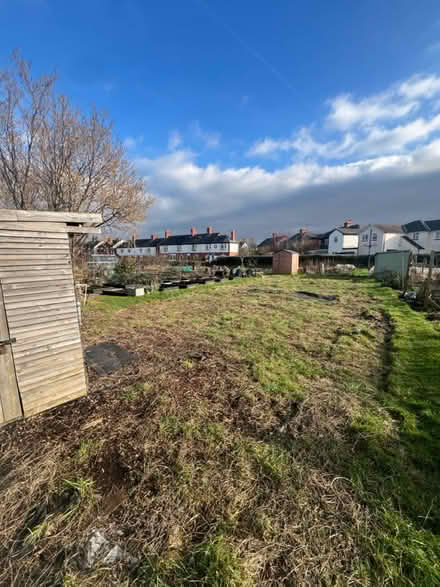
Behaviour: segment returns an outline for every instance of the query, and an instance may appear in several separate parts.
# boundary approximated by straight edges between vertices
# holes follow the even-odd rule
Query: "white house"
[[[230,236],[213,232],[213,227],[208,227],[206,233],[199,234],[193,226],[190,234],[172,236],[171,232],[166,230],[163,238],[153,234],[150,239],[140,239],[136,240],[134,248],[129,246],[117,249],[117,254],[122,257],[129,256],[166,256],[171,259],[183,259],[197,258],[201,260],[213,259],[219,256],[238,256],[239,252],[239,243],[236,237],[236,232],[232,231]]]
[[[408,237],[425,249],[421,252],[424,254],[429,254],[433,251],[440,251],[440,219],[436,220],[432,220],[426,221],[418,220],[407,223],[402,226],[403,231]]]
[[[349,255],[357,255],[358,253],[359,238],[360,228],[353,228],[352,225],[340,227],[333,230],[329,235],[328,248],[328,255],[338,255],[342,254]]]
[[[404,233],[402,226],[391,224],[369,224],[360,231],[358,255],[374,255],[377,253],[391,250],[396,251],[410,251],[415,254],[420,252],[422,248],[417,242],[412,240],[409,236]]]

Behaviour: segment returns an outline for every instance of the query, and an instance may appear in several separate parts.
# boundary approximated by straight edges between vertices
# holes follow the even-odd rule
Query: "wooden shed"
[[[35,414],[86,394],[87,388],[76,301],[69,241],[69,233],[89,233],[101,232],[95,226],[103,221],[100,214],[41,212],[0,209],[0,425],[17,419]]]
[[[287,250],[282,250],[273,254],[272,263],[272,270],[273,274],[293,274],[298,273],[299,265],[299,254],[294,251],[285,249]]]

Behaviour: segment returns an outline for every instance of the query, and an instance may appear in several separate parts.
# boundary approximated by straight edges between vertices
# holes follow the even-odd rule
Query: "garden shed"
[[[96,227],[103,221],[100,214],[11,210],[0,210],[0,425],[17,419],[35,414],[86,394],[87,388],[71,259],[69,236],[75,233],[95,233],[101,230]]]
[[[293,274],[298,273],[299,265],[299,254],[294,251],[285,249],[287,250],[282,250],[273,254],[272,263],[272,272],[275,274]]]

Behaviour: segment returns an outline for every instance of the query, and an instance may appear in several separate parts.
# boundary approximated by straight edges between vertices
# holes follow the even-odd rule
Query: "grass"
[[[86,343],[116,341],[137,354],[135,363],[109,377],[89,376],[90,396],[4,429],[1,433],[0,536],[1,584],[138,585],[398,585],[417,586],[440,585],[440,506],[438,497],[440,440],[440,328],[399,300],[396,293],[361,275],[351,278],[311,277],[264,277],[134,298],[104,296],[90,300],[83,324]],[[79,571],[75,562],[90,530],[100,526],[140,561],[138,565]],[[340,300],[330,303],[296,298],[296,289],[338,295]]]

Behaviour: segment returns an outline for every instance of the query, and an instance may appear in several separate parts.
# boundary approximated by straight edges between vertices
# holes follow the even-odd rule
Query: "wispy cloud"
[[[416,75],[379,94],[357,99],[349,94],[340,95],[328,101],[329,111],[323,122],[314,132],[309,128],[303,128],[289,137],[267,137],[255,141],[246,154],[251,157],[271,156],[281,152],[291,152],[301,157],[315,157],[329,159],[351,159],[355,157],[371,157],[406,152],[411,145],[426,142],[434,134],[440,131],[440,116],[435,114],[440,96],[440,77],[434,75],[428,76]]]
[[[194,121],[191,125],[191,129],[194,136],[199,139],[203,142],[205,147],[209,149],[218,147],[220,143],[221,138],[221,134],[218,132],[208,131],[201,128],[199,121]]]
[[[123,142],[123,146],[127,149],[131,150],[134,149],[144,142],[144,135],[140,135],[136,137],[129,136],[125,138]]]
[[[182,136],[178,130],[174,130],[169,133],[168,145],[168,149],[169,151],[173,151],[177,149],[178,147],[182,145],[183,141]]]

